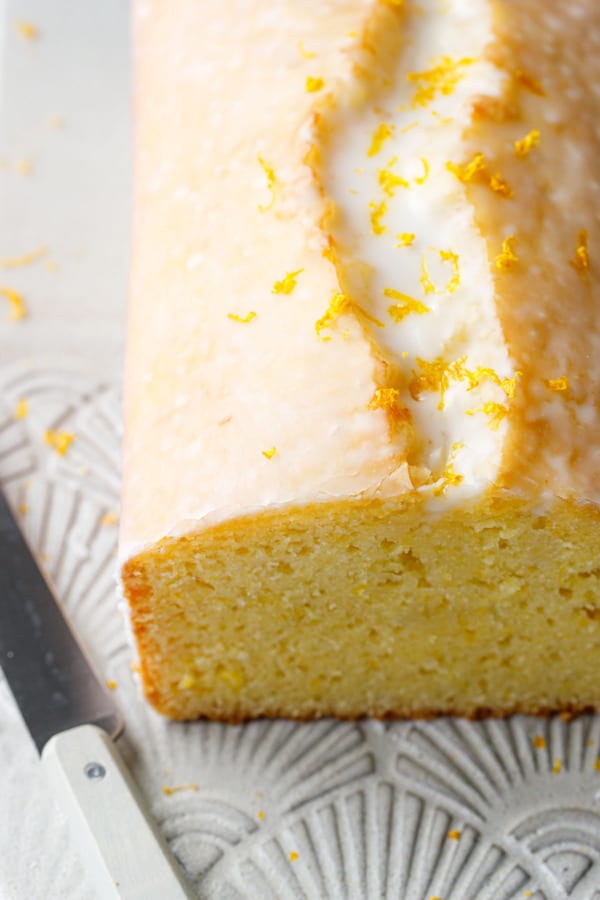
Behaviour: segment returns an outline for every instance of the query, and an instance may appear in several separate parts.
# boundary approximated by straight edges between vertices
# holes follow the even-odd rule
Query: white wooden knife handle
[[[42,752],[42,763],[52,783],[58,804],[68,817],[86,869],[90,872],[93,884],[102,900],[122,897],[128,900],[185,900],[195,896],[185,884],[181,873],[158,829],[144,810],[144,803],[137,787],[113,743],[105,732],[93,725],[83,725],[58,734],[49,740]]]

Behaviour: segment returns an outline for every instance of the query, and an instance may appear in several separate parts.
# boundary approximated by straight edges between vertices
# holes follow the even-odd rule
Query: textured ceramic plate
[[[600,718],[469,722],[453,719],[424,723],[259,722],[237,727],[202,723],[179,725],[162,720],[139,699],[113,588],[119,482],[119,381],[122,358],[128,243],[129,88],[128,17],[125,0],[11,0],[3,11],[2,101],[0,127],[0,259],[47,248],[27,267],[0,269],[0,285],[21,292],[29,316],[11,322],[8,301],[0,309],[0,478],[39,556],[52,575],[66,607],[121,705],[127,726],[124,751],[169,842],[203,898],[404,898],[408,900],[507,900],[513,898],[600,900]],[[17,900],[90,900],[96,896],[69,843],[67,831],[43,785],[35,752],[4,683],[0,680],[0,896]],[[75,436],[64,457],[44,442],[47,429]],[[40,31],[33,40],[19,32],[18,21],[33,23]]]

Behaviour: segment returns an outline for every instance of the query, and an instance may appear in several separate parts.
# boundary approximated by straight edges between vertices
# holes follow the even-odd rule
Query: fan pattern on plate
[[[166,721],[140,701],[114,588],[120,428],[118,390],[85,380],[69,367],[18,366],[0,371],[0,479],[27,533],[58,589],[62,601],[105,677],[116,682],[115,696],[128,726],[120,745],[172,847],[203,899],[389,898],[408,900],[506,900],[527,896],[541,900],[600,900],[600,717],[536,719],[523,717],[474,723],[446,718],[432,722],[361,723],[262,721],[236,726],[202,722],[183,724]],[[8,800],[11,834],[0,828],[0,856],[5,886],[20,898],[26,884],[28,900],[87,900],[94,896],[42,783],[36,756],[4,683],[0,683],[0,789]],[[76,437],[63,457],[43,440],[46,429],[67,431]],[[28,400],[28,415],[19,419],[14,413],[21,398]]]

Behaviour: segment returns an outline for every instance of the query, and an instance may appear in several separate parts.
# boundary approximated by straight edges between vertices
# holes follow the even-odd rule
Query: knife
[[[35,744],[59,805],[67,816],[82,859],[101,900],[116,898],[131,900],[183,900],[194,896],[153,820],[144,809],[143,799],[114,744],[124,726],[115,706],[62,613],[49,586],[40,571],[0,489],[0,664]]]

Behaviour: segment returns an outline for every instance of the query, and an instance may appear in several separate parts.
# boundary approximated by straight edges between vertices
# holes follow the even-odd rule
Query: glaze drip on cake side
[[[320,174],[326,195],[335,203],[329,218],[342,289],[369,315],[368,324],[373,338],[396,368],[397,401],[409,410],[417,433],[409,458],[427,476],[435,495],[451,493],[454,500],[485,489],[497,476],[506,429],[507,400],[515,394],[517,378],[506,349],[494,302],[494,287],[485,243],[476,225],[465,186],[456,176],[464,156],[464,133],[469,124],[475,99],[481,92],[498,97],[506,76],[484,56],[492,37],[492,14],[487,0],[476,2],[427,0],[420,4],[407,3],[399,24],[403,39],[386,84],[375,84],[365,75],[365,96],[358,102],[341,94],[334,110],[324,114],[323,136],[325,143]]]

